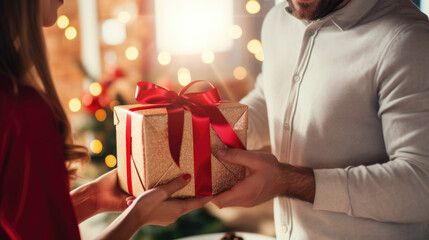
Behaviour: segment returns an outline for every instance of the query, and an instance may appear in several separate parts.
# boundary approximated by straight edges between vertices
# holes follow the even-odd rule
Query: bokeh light
[[[235,39],[239,39],[242,35],[243,31],[241,27],[238,25],[233,25],[231,28],[230,33],[232,38]]]
[[[113,155],[109,155],[105,157],[105,162],[107,166],[111,168],[115,167],[115,166],[117,162],[116,157]]]
[[[249,12],[251,14],[255,14],[259,12],[261,8],[261,7],[258,1],[254,0],[249,0],[246,4],[246,8],[247,12]]]
[[[191,82],[191,75],[189,69],[185,68],[180,68],[178,71],[177,76],[178,74],[178,81],[180,85],[185,86]]]
[[[65,35],[68,40],[72,40],[76,38],[77,34],[77,29],[76,31],[75,27],[68,27],[65,32]]]
[[[81,108],[81,102],[80,100],[76,98],[73,98],[69,101],[68,106],[69,104],[69,109],[73,112],[78,112]]]
[[[128,60],[136,60],[138,58],[139,52],[137,48],[133,46],[129,47],[128,47],[125,52],[125,55]]]
[[[121,11],[118,15],[117,19],[118,17],[118,19],[121,23],[125,23],[129,22],[131,18],[131,14],[129,12],[125,11]]]
[[[100,83],[96,82],[92,82],[94,83],[91,83],[89,87],[89,91],[91,95],[96,96],[100,95],[102,91],[102,87],[101,87]]]
[[[91,151],[96,154],[102,153],[101,152],[103,148],[103,146],[101,142],[102,141],[100,141],[96,139],[92,141],[91,140],[90,147]]]
[[[242,80],[246,78],[247,74],[247,70],[243,66],[239,66],[235,68],[233,72],[233,76],[238,80]]]
[[[212,51],[208,50],[207,50],[203,52],[201,56],[203,62],[207,64],[209,64],[213,63],[215,59],[215,55]]]
[[[260,41],[256,39],[253,39],[249,41],[247,45],[248,51],[254,54],[258,53],[258,52],[262,51],[262,46]]]
[[[117,100],[114,100],[110,102],[110,108],[113,112],[114,107],[119,105],[121,103]]]
[[[167,52],[163,51],[159,53],[158,58],[158,62],[162,65],[168,65],[171,61],[171,55]]]
[[[95,113],[95,117],[98,121],[102,122],[106,119],[107,115],[105,110],[103,109],[98,109]]]
[[[62,29],[66,28],[69,24],[69,20],[67,16],[63,15],[61,16],[57,19],[57,23],[58,27]]]
[[[264,59],[264,55],[262,50],[260,51],[255,54],[255,58],[260,61],[262,62]]]

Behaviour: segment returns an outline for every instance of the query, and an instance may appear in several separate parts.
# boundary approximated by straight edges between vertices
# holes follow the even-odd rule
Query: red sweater
[[[58,124],[55,120],[49,106],[33,88],[20,86],[15,94],[9,78],[0,76],[0,239],[80,239],[78,225],[69,193],[69,183],[62,150],[63,145],[60,135]]]

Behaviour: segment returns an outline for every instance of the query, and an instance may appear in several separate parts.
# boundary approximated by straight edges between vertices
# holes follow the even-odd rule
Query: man
[[[261,74],[258,78],[254,90],[241,101],[249,106],[249,148],[259,148],[270,143],[273,154],[238,150],[234,149],[217,153],[221,159],[246,166],[248,170],[246,178],[230,190],[217,196],[213,201],[220,208],[232,206],[250,207],[274,198],[276,230],[278,239],[429,239],[429,25],[427,16],[423,14],[408,0],[289,0],[274,7],[267,16],[262,29],[262,41],[265,58]]]

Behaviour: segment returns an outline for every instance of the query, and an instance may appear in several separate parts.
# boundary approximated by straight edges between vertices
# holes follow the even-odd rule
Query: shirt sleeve
[[[248,105],[248,117],[249,115],[248,124],[248,138],[247,149],[259,149],[270,144],[269,130],[267,113],[267,109],[262,86],[263,76],[261,72],[257,78],[256,84],[254,89],[245,97],[239,102]]]
[[[421,222],[429,222],[429,64],[429,29],[427,21],[420,24],[416,24],[401,31],[392,40],[382,56],[375,76],[378,92],[379,107],[378,114],[382,123],[383,132],[386,150],[391,160],[385,163],[366,166],[349,167],[345,169],[323,169],[314,171],[316,180],[316,194],[314,204],[314,209],[345,213],[351,216],[368,218],[384,222],[404,223]]]
[[[36,92],[33,90],[28,92],[18,100],[0,98],[0,113],[2,117],[0,121],[0,239],[80,239],[77,222],[69,194],[69,189],[62,148],[62,143],[60,135],[48,106]]]

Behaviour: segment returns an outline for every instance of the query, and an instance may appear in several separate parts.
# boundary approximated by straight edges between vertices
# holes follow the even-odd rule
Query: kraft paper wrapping
[[[154,108],[132,112],[132,149],[131,166],[133,194],[136,196],[140,195],[144,191],[169,182],[175,178],[185,173],[191,174],[192,176],[190,183],[182,189],[173,194],[172,197],[184,198],[195,196],[195,186],[193,152],[192,120],[190,111],[185,110],[184,125],[183,135],[180,159],[180,168],[175,164],[173,159],[170,154],[168,136],[168,116],[165,108]],[[214,195],[229,189],[245,176],[245,168],[228,162],[218,160],[214,155],[219,149],[227,148],[215,132],[211,127],[210,133],[211,143],[212,191]],[[130,105],[118,106],[114,108],[116,130],[117,136],[117,159],[118,175],[121,188],[128,193],[127,179],[126,158],[126,141],[125,137],[126,121],[126,117],[128,109],[143,105]],[[247,131],[247,106],[233,102],[225,102],[217,106],[244,145],[246,147]]]

